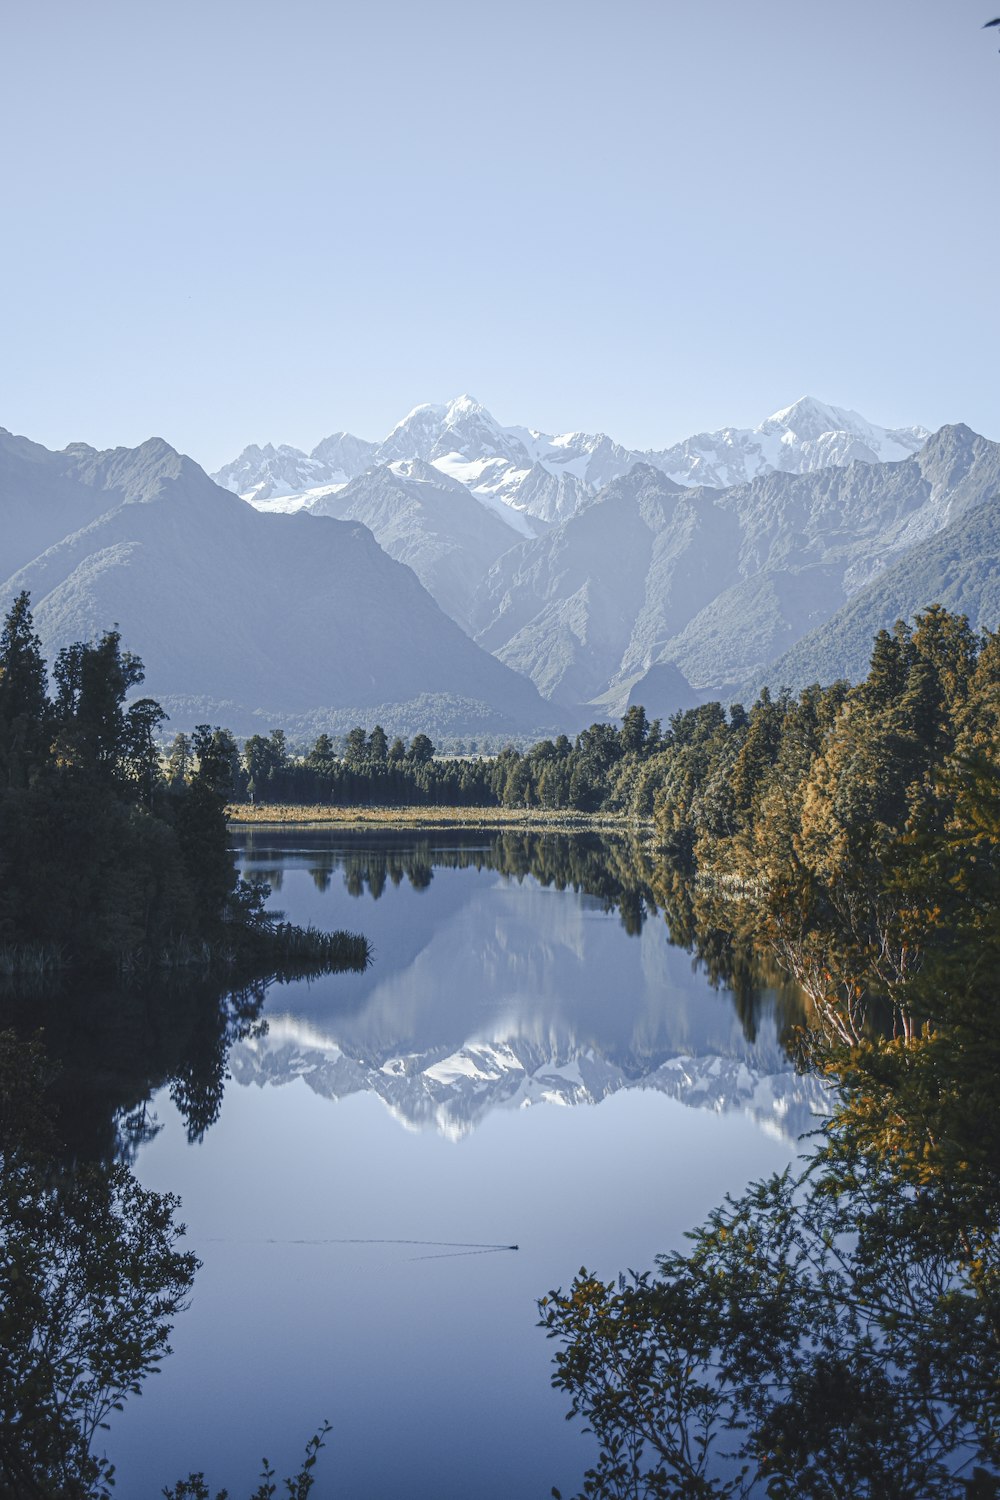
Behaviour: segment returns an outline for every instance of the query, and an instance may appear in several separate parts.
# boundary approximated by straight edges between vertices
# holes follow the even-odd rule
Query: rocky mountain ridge
[[[772,665],[805,636],[819,629],[857,593],[878,583],[911,550],[948,531],[967,513],[996,503],[1000,490],[1000,447],[960,425],[944,428],[906,460],[832,467],[801,474],[770,472],[727,490],[682,487],[649,465],[639,465],[607,487],[587,508],[533,541],[522,541],[495,562],[473,599],[472,624],[477,640],[509,665],[531,677],[543,694],[566,704],[585,702],[619,714],[627,701],[641,701],[649,669],[669,664],[694,696],[727,696],[749,680],[779,685]],[[925,576],[929,596],[913,602],[920,609],[940,597],[946,579]],[[661,715],[690,703],[652,701],[644,706]]]
[[[646,463],[681,485],[727,488],[769,472],[801,473],[846,463],[892,461],[912,454],[929,434],[921,427],[886,430],[854,412],[806,397],[775,413],[754,429],[730,427],[693,436],[660,450],[634,450],[605,435],[574,432],[554,436],[526,426],[502,426],[477,400],[464,394],[446,405],[418,405],[378,444],[337,432],[308,453],[286,445],[252,445],[212,477],[256,505],[285,509],[311,508],[324,490],[345,485],[372,467],[418,458],[463,484],[477,499],[498,503],[543,526],[569,518],[612,481],[625,475],[637,463]]]

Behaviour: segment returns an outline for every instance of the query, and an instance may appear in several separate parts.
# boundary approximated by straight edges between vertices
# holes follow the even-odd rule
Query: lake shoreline
[[[368,827],[375,826],[443,828],[513,829],[529,832],[635,831],[647,828],[646,822],[638,823],[623,813],[588,813],[575,810],[530,808],[406,806],[402,807],[275,804],[231,804],[225,811],[231,829],[250,828],[261,825]]]

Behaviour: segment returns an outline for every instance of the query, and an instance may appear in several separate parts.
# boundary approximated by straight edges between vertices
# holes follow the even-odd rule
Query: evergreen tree
[[[0,786],[25,786],[38,763],[43,748],[49,715],[46,687],[46,672],[39,639],[34,629],[28,592],[22,592],[16,599],[5,620],[0,639]]]
[[[366,752],[368,759],[375,765],[384,765],[388,756],[388,740],[382,725],[376,724],[369,735]]]
[[[407,752],[407,759],[416,764],[426,764],[432,760],[436,749],[427,734],[420,733],[413,737]]]

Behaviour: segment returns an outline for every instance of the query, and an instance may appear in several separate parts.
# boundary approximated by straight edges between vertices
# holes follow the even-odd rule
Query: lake
[[[325,1418],[333,1424],[314,1493],[363,1500],[405,1495],[415,1500],[517,1500],[578,1486],[592,1452],[549,1383],[553,1347],[537,1327],[536,1299],[584,1266],[608,1279],[627,1267],[646,1268],[725,1196],[789,1162],[822,1099],[816,1082],[796,1075],[782,1042],[789,997],[761,988],[750,1010],[708,979],[637,886],[623,888],[627,850],[592,837],[265,828],[236,838],[242,872],[271,884],[270,905],[297,922],[364,932],[374,958],[367,972],[270,986],[262,1014],[267,1027],[233,1043],[220,1115],[204,1132],[188,1131],[166,1087],[153,1096],[135,1147],[135,1170],[145,1185],[180,1194],[189,1244],[203,1261],[189,1307],[175,1323],[172,1357],[115,1421],[108,1440],[122,1500],[143,1500],[193,1468],[243,1500],[266,1453],[281,1475],[295,1468],[308,1437]]]

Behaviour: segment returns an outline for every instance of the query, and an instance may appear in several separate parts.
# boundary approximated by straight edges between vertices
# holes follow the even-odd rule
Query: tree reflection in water
[[[109,1418],[169,1353],[169,1331],[191,1288],[198,1262],[182,1245],[176,1198],[143,1190],[130,1170],[137,1150],[160,1129],[147,1107],[154,1092],[167,1087],[192,1141],[200,1140],[220,1115],[232,1044],[263,1031],[264,982],[234,992],[187,978],[140,990],[82,987],[3,995],[0,1007],[0,1130],[0,1477],[6,1494],[47,1499],[107,1495],[113,1474],[99,1453],[101,1433]],[[774,982],[745,943],[709,921],[695,891],[665,874],[634,839],[501,832],[466,842],[420,836],[332,851],[318,847],[309,868],[321,890],[339,869],[349,891],[379,899],[389,886],[430,887],[436,866],[487,868],[514,879],[583,892],[615,911],[631,935],[662,912],[672,941],[690,949],[716,985],[730,984],[744,1030],[752,1039],[765,988]],[[295,1482],[307,1486],[323,1434],[321,1429]],[[203,1481],[195,1476],[176,1487],[177,1496],[207,1496]],[[790,1024],[799,1004],[789,989],[786,1018]]]
[[[91,1448],[110,1416],[169,1352],[168,1333],[193,1281],[198,1262],[178,1246],[184,1229],[175,1222],[176,1198],[143,1189],[124,1163],[86,1163],[68,1172],[59,1159],[58,1138],[45,1100],[48,1069],[38,1042],[23,1042],[7,1031],[0,1036],[0,1474],[6,1495],[65,1500],[109,1494],[114,1471]]]

